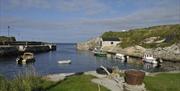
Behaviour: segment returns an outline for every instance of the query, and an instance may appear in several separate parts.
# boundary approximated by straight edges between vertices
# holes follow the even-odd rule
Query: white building
[[[100,42],[101,47],[110,46],[116,46],[117,44],[121,43],[120,39],[118,38],[102,38]]]

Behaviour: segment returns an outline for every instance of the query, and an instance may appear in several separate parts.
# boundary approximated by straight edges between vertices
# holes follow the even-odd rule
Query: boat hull
[[[148,59],[143,59],[143,61],[148,63],[157,64],[158,62],[156,60]]]
[[[59,64],[71,64],[71,60],[65,60],[63,61],[58,61]]]
[[[108,55],[106,53],[98,52],[94,52],[94,56],[105,57]]]
[[[28,63],[35,62],[35,59],[34,58],[30,59],[24,59],[19,57],[19,58],[16,59],[16,62],[19,64],[24,64]]]
[[[106,57],[106,54],[97,54],[97,53],[93,55],[101,57]]]

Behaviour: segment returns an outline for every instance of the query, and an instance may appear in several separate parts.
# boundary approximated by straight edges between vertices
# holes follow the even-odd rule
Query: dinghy
[[[60,64],[71,64],[71,60],[62,60],[57,62]]]

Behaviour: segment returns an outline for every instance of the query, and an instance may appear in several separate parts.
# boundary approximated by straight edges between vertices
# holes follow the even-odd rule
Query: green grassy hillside
[[[111,32],[105,32],[102,36],[102,38],[105,38],[118,37],[122,39],[122,43],[119,45],[124,48],[127,47],[135,45],[140,45],[146,48],[150,48],[163,47],[171,45],[175,43],[180,43],[180,24],[175,24],[173,25],[163,25],[150,27],[146,28],[134,29],[124,32],[115,32],[109,31]],[[163,40],[164,38],[164,41],[160,43],[144,43],[144,40],[148,38],[152,38],[150,37],[156,37],[155,41]]]

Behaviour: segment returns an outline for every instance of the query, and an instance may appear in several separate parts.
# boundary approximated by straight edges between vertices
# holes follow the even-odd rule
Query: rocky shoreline
[[[174,44],[170,46],[162,48],[161,47],[155,48],[145,48],[141,46],[138,45],[125,48],[122,48],[118,46],[110,47],[105,47],[101,48],[102,50],[102,51],[113,54],[118,53],[124,54],[130,56],[130,57],[141,58],[143,57],[144,53],[148,53],[152,54],[157,58],[161,58],[164,62],[162,64],[161,68],[166,71],[171,71],[180,70],[180,43],[176,43],[178,44]],[[77,45],[77,49],[80,50],[87,51],[91,50],[96,47],[99,46],[98,44],[100,40],[99,36],[98,38],[95,38],[91,40],[89,40],[86,42],[78,43]]]
[[[148,53],[153,55],[158,58],[160,58],[166,61],[175,62],[180,62],[180,43],[176,43],[178,44],[174,44],[170,46],[162,48],[163,47],[153,48],[145,48],[141,46],[137,45],[125,48],[122,48],[118,46],[105,47],[101,48],[103,50],[101,51],[112,53],[120,53],[130,56],[142,58],[142,55],[143,57],[144,53]],[[85,42],[79,43],[77,45],[77,49],[80,50],[91,50],[100,45],[98,45],[98,44],[100,40],[99,36],[98,38],[96,38],[89,40]]]

